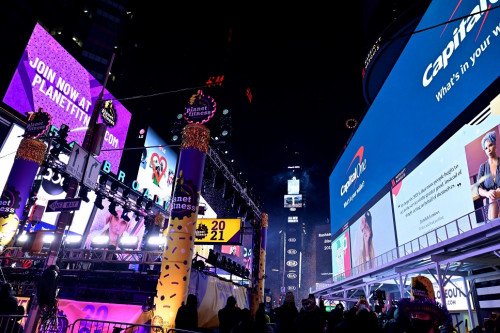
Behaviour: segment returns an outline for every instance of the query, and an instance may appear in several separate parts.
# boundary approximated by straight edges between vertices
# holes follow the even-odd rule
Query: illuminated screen
[[[332,243],[331,250],[332,248],[332,273],[333,277],[338,275],[344,273],[346,277],[350,276],[351,264],[350,250],[349,229],[347,229],[339,235]]]
[[[364,212],[349,228],[350,231],[351,247],[352,267],[359,267],[361,271],[370,268],[373,264],[370,260],[391,250],[396,248],[396,241],[395,237],[390,194],[388,193],[374,205]]]
[[[33,111],[37,111],[41,108],[52,116],[52,124],[58,128],[63,124],[67,124],[72,131],[67,138],[68,142],[76,141],[81,145],[90,119],[94,104],[102,90],[102,85],[82,66],[40,25],[36,24],[13,78],[2,101],[23,115]],[[110,162],[112,172],[117,173],[122,153],[131,117],[130,112],[105,89],[103,97],[104,100],[112,99],[117,115],[117,121],[115,127],[108,127],[105,135],[101,153],[97,160],[101,161],[106,160]],[[98,122],[102,122],[102,117],[100,113]]]
[[[471,13],[486,10],[490,1],[464,0],[460,2],[439,1],[435,0],[429,6],[416,29],[420,33],[413,34],[339,160],[330,176],[330,210],[333,233],[338,230],[354,216],[417,156],[481,94],[495,83],[500,73],[500,63],[497,58],[500,53],[500,39],[496,37],[499,33],[500,10],[495,9],[470,16]],[[421,170],[428,172],[430,178],[421,179],[422,183],[418,187],[403,189],[407,186],[403,180],[401,191],[407,191],[405,195],[414,194],[448,170],[444,163],[429,165]],[[464,159],[447,152],[445,160],[457,160],[451,167],[458,166],[464,175],[466,168]],[[424,225],[441,216],[449,222],[450,216],[443,214],[447,207],[431,218]],[[421,219],[428,216],[424,212],[437,213],[437,203],[435,208],[424,207]],[[450,51],[449,46],[460,33],[460,42]],[[396,207],[396,221],[401,223],[401,209]],[[418,231],[415,224],[407,229],[406,233]],[[464,17],[445,25],[439,23]],[[463,208],[457,201],[454,207]],[[461,183],[454,178],[453,184]],[[466,185],[459,190],[465,192]],[[464,149],[465,144],[461,144],[459,148]],[[472,206],[468,204],[468,212]]]
[[[138,222],[132,213],[127,214],[130,219],[128,222],[121,217],[123,210],[121,206],[116,206],[117,217],[114,217],[109,211],[110,201],[105,197],[102,202],[104,209],[100,210],[97,210],[85,242],[85,248],[90,248],[93,240],[94,241],[97,236],[106,236],[110,238],[106,243],[111,245],[115,245],[117,249],[122,249],[121,241],[123,237],[132,236],[137,237],[137,245],[133,249],[139,249],[145,232],[144,219],[142,215]]]
[[[172,149],[168,147],[166,142],[149,126],[146,137],[140,165],[137,176],[137,180],[142,192],[144,188],[147,188],[151,197],[155,195],[159,196],[161,206],[165,201],[169,203],[171,197],[177,162],[177,155]]]
[[[479,123],[473,120],[467,123],[436,150],[422,163],[392,189],[395,208],[396,226],[399,245],[403,244],[453,220],[468,214],[478,207],[485,206],[487,199],[479,194],[479,186],[489,190],[493,183],[490,172],[484,169],[488,157],[482,146],[482,139],[493,134],[496,138],[500,138],[498,125],[500,121],[500,116],[495,111],[495,101],[500,101],[498,95],[495,100],[485,107],[480,109],[478,116],[484,118]],[[476,214],[470,214],[470,218],[458,220],[459,226],[464,230],[477,227]],[[498,218],[498,214],[490,218]],[[424,184],[421,179],[427,180]]]
[[[243,237],[242,245],[221,245],[221,253],[232,260],[243,266],[251,271],[252,245],[252,234],[244,234]]]
[[[17,150],[22,139],[22,135],[24,134],[24,129],[16,124],[12,124],[7,137],[4,141],[0,151],[1,170],[0,171],[0,190],[4,188],[9,176],[15,157]]]
[[[67,193],[63,190],[62,185],[64,177],[59,174],[55,175],[49,167],[47,176],[42,176],[42,183],[37,195],[36,205],[42,205],[47,207],[49,200],[63,199],[66,198]],[[89,191],[87,195],[89,199],[88,203],[82,200],[79,210],[75,211],[73,221],[69,230],[73,233],[80,235],[84,234],[86,228],[94,206],[95,193],[93,191]],[[57,212],[45,212],[42,217],[42,221],[37,224],[30,229],[31,231],[44,230],[55,230],[55,226],[59,215]],[[67,156],[61,155],[61,158],[68,158]]]
[[[297,208],[301,208],[302,206],[302,195],[300,194],[296,194],[298,195],[284,195],[284,208],[293,208],[291,207]]]
[[[286,194],[299,194],[300,192],[300,180],[296,179],[289,179],[291,180],[287,180],[288,189],[288,193]]]

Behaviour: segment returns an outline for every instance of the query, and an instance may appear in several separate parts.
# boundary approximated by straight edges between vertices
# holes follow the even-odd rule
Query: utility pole
[[[71,226],[73,215],[71,212],[61,212],[57,221],[53,240],[51,244],[47,258],[44,266],[44,270],[51,265],[55,264],[57,259],[65,229]],[[91,154],[90,150],[94,135],[94,129],[98,119],[100,109],[103,101],[103,97],[111,69],[114,60],[115,54],[113,53],[108,67],[102,89],[94,106],[86,133],[83,141],[82,148]],[[27,321],[25,327],[24,332],[29,333],[34,332],[36,328],[36,324],[38,320],[40,309],[34,296]],[[68,190],[65,198],[75,198],[79,185],[78,180],[71,178],[69,184]],[[88,163],[88,158],[86,162],[86,168]]]

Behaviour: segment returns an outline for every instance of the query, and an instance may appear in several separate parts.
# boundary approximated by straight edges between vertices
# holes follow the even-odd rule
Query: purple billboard
[[[13,78],[2,101],[21,114],[42,109],[52,116],[52,125],[60,128],[61,124],[67,124],[71,130],[67,138],[68,142],[76,141],[81,144],[85,135],[85,131],[88,126],[94,105],[102,89],[102,85],[82,66],[41,26],[37,23],[29,40]],[[103,100],[114,100],[113,105],[116,110],[116,126],[107,128],[101,153],[97,160],[101,161],[107,160],[111,163],[113,172],[117,172],[122,153],[131,117],[131,113],[106,90],[104,90]],[[102,116],[100,112],[98,122],[103,122]]]

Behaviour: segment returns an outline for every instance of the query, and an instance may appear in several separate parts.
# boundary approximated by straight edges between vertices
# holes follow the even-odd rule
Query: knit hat
[[[422,312],[427,313],[433,317],[436,321],[437,325],[441,325],[449,321],[451,318],[446,306],[442,307],[440,303],[436,302],[432,282],[427,278],[423,276],[412,277],[411,292],[411,298],[404,298],[398,301],[398,309],[407,316],[410,317],[410,314],[416,312]]]
[[[313,299],[307,298],[302,300],[302,306],[304,310],[310,312],[314,310],[316,306],[315,302]]]
[[[289,291],[290,292],[286,292],[285,298],[285,302],[291,303],[295,303],[294,295],[293,293]]]

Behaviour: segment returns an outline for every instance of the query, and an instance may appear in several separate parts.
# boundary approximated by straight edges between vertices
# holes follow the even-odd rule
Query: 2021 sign
[[[242,241],[241,224],[241,219],[198,219],[195,234],[195,244],[211,244],[215,243],[233,245],[241,245]]]

